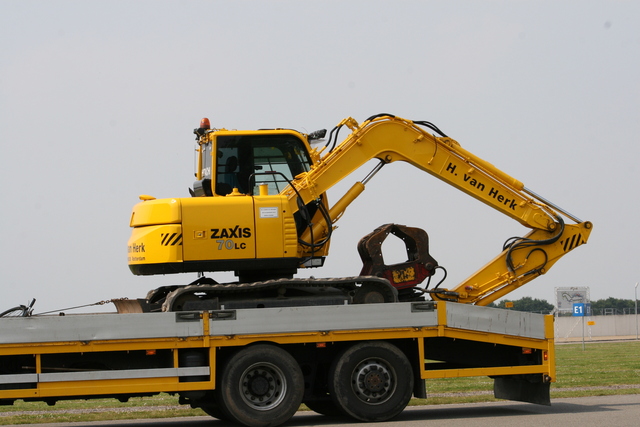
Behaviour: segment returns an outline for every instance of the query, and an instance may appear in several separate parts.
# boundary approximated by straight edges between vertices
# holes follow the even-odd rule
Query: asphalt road
[[[512,402],[498,402],[457,405],[440,405],[413,407],[408,408],[394,420],[376,424],[355,423],[348,420],[326,417],[310,412],[299,412],[285,425],[289,427],[316,426],[334,427],[347,425],[351,427],[364,426],[373,427],[422,427],[427,423],[432,426],[463,427],[489,426],[496,427],[512,427],[521,423],[528,425],[573,427],[596,426],[614,426],[618,427],[637,426],[640,419],[640,394],[632,395],[603,396],[579,398],[554,399],[550,407]],[[138,420],[108,421],[85,423],[62,423],[38,424],[39,427],[117,426],[122,427],[223,427],[231,424],[209,417],[190,417],[153,420]]]

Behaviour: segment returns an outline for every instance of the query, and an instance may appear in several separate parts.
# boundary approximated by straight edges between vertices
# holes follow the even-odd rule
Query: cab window
[[[287,180],[291,180],[298,174],[309,171],[310,165],[308,154],[302,141],[293,135],[244,135],[222,136],[217,137],[216,169],[216,179],[215,192],[219,195],[227,195],[236,187],[241,194],[258,194],[257,185],[262,184],[267,184],[270,195],[280,193],[288,184]],[[264,174],[273,171],[279,174]]]

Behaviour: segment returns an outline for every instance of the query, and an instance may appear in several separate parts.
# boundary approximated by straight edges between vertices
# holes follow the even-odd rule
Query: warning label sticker
[[[277,207],[261,207],[260,210],[260,218],[278,218],[279,214],[279,211]]]

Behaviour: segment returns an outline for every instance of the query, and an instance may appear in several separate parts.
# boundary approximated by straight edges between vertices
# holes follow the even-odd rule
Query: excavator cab
[[[201,157],[201,166],[198,172],[203,176],[193,184],[192,196],[225,196],[231,194],[235,187],[240,194],[250,195],[259,194],[258,185],[267,184],[268,194],[272,195],[279,194],[297,174],[309,171],[311,164],[307,150],[302,140],[291,134],[272,134],[270,135],[221,135],[210,139],[200,147]]]
[[[327,205],[324,193],[314,202],[299,206],[297,200],[291,201],[285,190],[297,176],[310,170],[312,165],[308,141],[303,134],[290,130],[237,131],[196,129],[198,144],[198,161],[195,181],[190,198],[156,200],[148,196],[134,208],[130,225],[134,228],[129,244],[129,266],[134,274],[145,275],[190,272],[221,271],[235,271],[242,281],[255,281],[293,276],[299,267],[321,266],[328,251],[329,240],[308,250],[299,247],[298,240],[313,221],[323,221],[318,205]]]

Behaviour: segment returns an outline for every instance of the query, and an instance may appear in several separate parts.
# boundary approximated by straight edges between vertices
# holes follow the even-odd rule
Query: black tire
[[[289,420],[298,409],[301,403],[304,390],[304,381],[301,369],[293,357],[283,349],[273,345],[259,344],[244,348],[231,357],[220,371],[220,379],[217,396],[217,402],[223,414],[233,421],[252,427],[260,427],[277,426]]]
[[[207,391],[203,398],[195,400],[191,402],[191,407],[195,409],[199,408],[203,410],[206,414],[214,418],[227,421],[229,418],[225,414],[222,409],[219,405],[217,401],[217,390]]]
[[[389,420],[402,412],[408,403],[413,393],[414,376],[411,365],[405,354],[395,346],[387,342],[361,342],[343,350],[333,362],[329,375],[329,388],[332,399],[336,406],[345,413],[359,421],[374,422]]]
[[[331,417],[346,416],[346,415],[341,409],[337,407],[328,395],[326,400],[311,400],[303,402],[309,409],[319,414]]]
[[[213,403],[214,404],[209,404],[201,405],[200,408],[201,409],[208,415],[212,417],[220,420],[227,421],[228,419],[225,415],[223,411],[221,409],[217,404]]]

